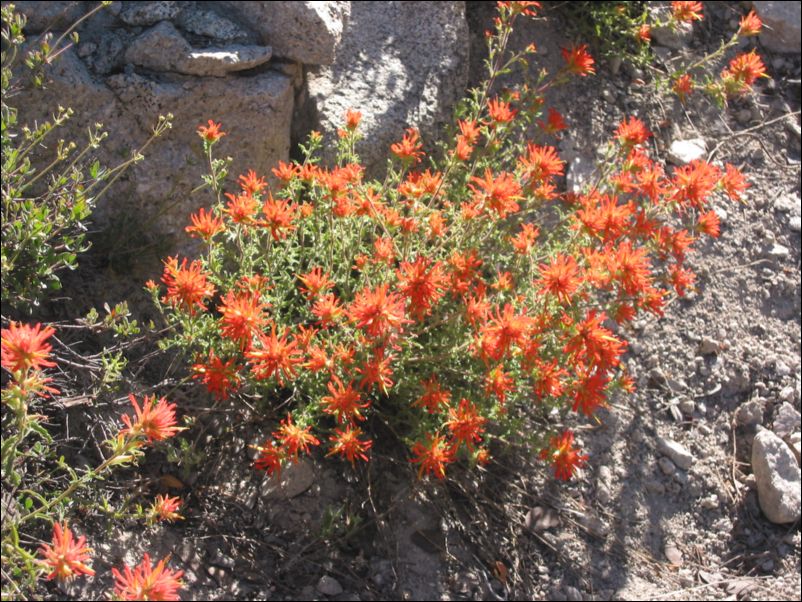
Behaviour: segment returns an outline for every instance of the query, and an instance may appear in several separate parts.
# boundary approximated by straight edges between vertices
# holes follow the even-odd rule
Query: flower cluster
[[[449,466],[461,459],[473,464],[489,462],[488,441],[520,434],[520,421],[557,414],[562,424],[594,416],[615,389],[633,389],[621,358],[628,348],[615,325],[630,322],[642,311],[660,316],[671,296],[687,294],[695,279],[685,260],[698,238],[719,236],[721,226],[709,203],[716,194],[739,200],[748,184],[736,168],[697,161],[669,172],[646,151],[651,133],[646,123],[633,116],[618,124],[607,147],[608,170],[593,188],[576,195],[558,191],[565,165],[554,142],[567,125],[557,111],[544,111],[544,90],[573,76],[591,76],[595,65],[584,44],[563,51],[565,67],[535,88],[524,86],[498,94],[478,94],[460,105],[453,137],[439,160],[426,154],[420,132],[411,128],[388,150],[393,159],[384,182],[369,181],[355,151],[361,114],[351,109],[337,137],[338,163],[329,169],[318,163],[321,135],[310,135],[302,161],[278,164],[273,186],[252,171],[238,178],[237,188],[224,193],[225,182],[216,182],[217,202],[191,216],[190,232],[208,245],[201,259],[168,259],[162,280],[167,294],[151,285],[152,297],[178,332],[170,343],[187,349],[195,359],[193,374],[219,400],[244,391],[262,400],[263,410],[281,406],[280,423],[257,449],[255,467],[272,475],[318,446],[352,464],[369,460],[377,423],[387,424],[408,443],[419,474],[443,479]],[[526,436],[561,479],[568,479],[586,460],[563,425]],[[535,3],[502,3],[491,43],[503,47],[515,18],[535,11]],[[677,18],[696,20],[702,15],[696,3],[675,3]],[[749,82],[745,67],[732,69],[733,77]]]
[[[115,579],[114,599],[127,600],[179,600],[178,592],[183,586],[181,579],[183,571],[174,571],[166,567],[169,557],[163,559],[154,566],[146,552],[141,563],[132,569],[125,564],[121,573],[117,568],[112,568],[112,573]],[[47,580],[69,581],[80,575],[95,576],[95,571],[86,564],[91,561],[92,549],[86,546],[86,539],[83,535],[77,539],[66,523],[55,522],[53,526],[52,540],[50,544],[44,544],[39,548],[40,564],[51,572],[46,576]]]

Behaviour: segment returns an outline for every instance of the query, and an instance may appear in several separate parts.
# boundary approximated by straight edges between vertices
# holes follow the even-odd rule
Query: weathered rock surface
[[[164,20],[171,19],[178,15],[182,8],[182,2],[174,1],[155,1],[151,2],[125,2],[119,16],[122,21],[128,25],[137,26],[147,26]]]
[[[14,2],[17,11],[25,16],[27,20],[25,31],[32,34],[48,31],[66,29],[85,13],[85,9],[80,2],[70,1],[59,1],[43,2],[35,0],[25,0]]]
[[[336,1],[324,1],[320,2],[304,1],[299,2],[291,1],[260,2],[256,1],[230,1],[218,3],[223,8],[239,14],[242,21],[251,25],[261,34],[263,43],[271,45],[276,56],[286,60],[298,62],[308,65],[330,65],[335,59],[335,52],[341,40],[350,8],[350,2]]]
[[[802,12],[800,2],[770,1],[754,1],[752,3],[756,12],[765,25],[760,34],[760,41],[769,50],[780,53],[799,53],[802,49],[800,18]]]
[[[251,168],[265,175],[278,160],[288,160],[293,102],[291,78],[271,70],[248,77],[222,77],[202,78],[166,73],[161,74],[158,80],[134,73],[119,73],[102,80],[95,79],[72,48],[63,54],[50,70],[51,81],[46,89],[27,99],[23,94],[15,98],[22,122],[44,118],[53,107],[65,104],[78,109],[74,129],[63,132],[81,141],[86,118],[103,123],[109,134],[103,145],[103,156],[118,162],[147,140],[160,114],[173,113],[173,129],[146,149],[146,160],[131,168],[96,210],[92,219],[102,227],[126,214],[145,220],[150,216],[161,214],[155,225],[169,249],[170,235],[179,235],[174,243],[188,244],[182,232],[189,215],[209,199],[193,198],[187,193],[200,183],[204,165],[196,129],[210,119],[220,122],[237,147],[228,149],[221,142],[221,152],[234,156],[231,174],[235,175]]]
[[[180,73],[190,75],[222,77],[231,72],[249,69],[267,62],[272,54],[272,48],[263,46],[255,46],[231,45],[224,48],[211,48],[196,50],[185,40],[181,34],[170,22],[162,21],[139,36],[128,48],[125,55],[126,60],[134,65],[155,71]]]
[[[175,24],[188,33],[226,43],[236,42],[245,43],[254,43],[258,41],[255,36],[221,14],[197,6],[192,8],[186,8],[176,17]]]
[[[342,125],[347,109],[357,109],[363,114],[360,130],[364,137],[357,150],[370,173],[385,166],[389,145],[400,139],[407,127],[418,126],[424,142],[433,140],[450,117],[453,105],[464,93],[468,71],[468,42],[464,3],[395,2],[353,2],[349,21],[333,64],[312,69],[307,73],[308,99],[305,109],[308,129],[316,129],[332,137]]]
[[[687,471],[693,465],[694,459],[690,451],[678,442],[662,437],[657,437],[657,448],[659,452],[672,460],[675,465]]]
[[[668,160],[672,163],[679,166],[687,164],[695,160],[702,159],[705,155],[707,151],[706,143],[703,139],[697,138],[685,140],[677,140],[671,143],[668,153]]]
[[[652,39],[656,45],[675,50],[679,50],[685,48],[690,42],[693,37],[693,24],[685,22],[675,23],[675,27],[653,27],[651,31]],[[654,21],[660,21],[664,22],[668,21],[671,15],[671,7],[669,2],[652,2],[649,6],[649,10]]]
[[[751,463],[757,484],[759,503],[762,511],[771,522],[779,524],[791,523],[799,520],[801,499],[800,488],[800,468],[791,450],[786,443],[771,431],[761,429],[753,440]]]

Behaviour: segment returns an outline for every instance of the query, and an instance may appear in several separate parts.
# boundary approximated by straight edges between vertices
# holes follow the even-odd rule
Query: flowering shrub
[[[669,172],[645,148],[651,134],[643,122],[632,116],[612,131],[599,181],[582,195],[557,192],[564,165],[551,141],[566,123],[553,109],[544,121],[544,93],[551,85],[594,73],[594,61],[584,45],[564,49],[565,67],[551,76],[542,71],[537,82],[495,94],[494,79],[525,61],[535,48],[507,56],[505,49],[516,17],[533,11],[537,2],[500,2],[495,32],[489,34],[488,79],[458,106],[454,130],[436,158],[424,155],[420,132],[411,127],[391,149],[392,160],[384,181],[368,181],[354,149],[359,133],[360,112],[350,110],[339,133],[337,165],[325,169],[316,158],[323,139],[314,131],[302,148],[304,161],[278,164],[272,171],[276,186],[254,171],[239,176],[235,189],[225,187],[225,164],[213,154],[224,132],[214,120],[199,129],[211,171],[205,180],[215,196],[214,204],[193,214],[186,232],[203,242],[204,252],[198,259],[170,257],[165,262],[162,285],[147,283],[154,300],[176,332],[165,344],[191,353],[193,376],[220,400],[244,391],[263,399],[263,410],[281,407],[278,426],[260,447],[255,466],[271,475],[319,445],[352,464],[370,459],[374,422],[384,423],[408,443],[419,474],[444,478],[449,465],[462,458],[473,464],[489,461],[489,441],[524,437],[553,465],[556,477],[567,480],[586,461],[566,424],[595,415],[615,390],[633,390],[621,360],[627,346],[617,329],[643,312],[661,315],[668,299],[692,289],[695,276],[684,262],[694,243],[702,236],[718,237],[719,222],[709,203],[715,194],[738,200],[748,184],[736,168],[697,161]],[[536,418],[542,429],[521,433],[522,420]]]

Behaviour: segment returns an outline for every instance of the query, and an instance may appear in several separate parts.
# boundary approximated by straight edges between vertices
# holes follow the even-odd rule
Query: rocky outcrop
[[[196,50],[184,39],[180,33],[170,22],[162,21],[136,38],[126,51],[125,58],[128,63],[151,70],[174,72],[190,75],[222,77],[229,73],[253,68],[263,64],[270,60],[273,50],[269,47],[252,45],[246,46],[236,44],[221,48],[208,48],[201,50]]]
[[[249,1],[219,2],[221,7],[240,15],[242,21],[250,24],[261,34],[263,43],[271,45],[276,56],[286,60],[309,65],[327,65],[333,63],[340,43],[351,6],[351,2],[335,1],[275,1],[271,2]]]
[[[441,133],[443,124],[450,119],[455,102],[464,94],[468,72],[468,34],[464,2],[353,2],[347,26],[333,65],[308,69],[305,109],[309,129],[317,129],[333,138],[343,123],[345,112],[352,108],[363,113],[360,130],[364,137],[357,149],[370,174],[385,165],[390,144],[400,139],[407,127],[418,126],[425,141],[431,141]]]
[[[756,12],[765,25],[760,34],[760,41],[766,48],[774,52],[792,54],[798,54],[802,49],[802,27],[800,23],[802,12],[801,2],[797,1],[790,2],[784,1],[756,1],[752,3]]]
[[[115,2],[82,23],[80,44],[63,53],[50,68],[48,89],[18,99],[22,121],[45,118],[60,104],[69,104],[77,113],[62,135],[80,139],[89,123],[103,122],[109,134],[102,151],[113,165],[147,140],[159,114],[173,113],[174,125],[168,135],[149,146],[145,160],[137,164],[110,190],[115,202],[102,202],[93,216],[101,228],[121,213],[134,214],[144,222],[158,216],[147,228],[162,239],[181,241],[189,214],[211,200],[188,195],[199,183],[204,164],[196,128],[213,118],[229,135],[217,148],[234,158],[230,178],[249,168],[269,177],[274,164],[289,157],[291,130],[300,137],[314,128],[334,137],[347,109],[361,110],[363,139],[358,150],[373,175],[385,165],[390,144],[400,139],[407,127],[418,126],[425,141],[434,142],[466,87],[468,67],[468,34],[464,2],[433,3],[427,2]],[[33,31],[53,27],[64,29],[81,16],[82,3],[55,2],[22,2]],[[296,98],[304,104],[299,112]]]

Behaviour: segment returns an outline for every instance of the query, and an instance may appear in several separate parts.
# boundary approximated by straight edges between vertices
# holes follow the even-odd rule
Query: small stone
[[[788,446],[774,433],[765,429],[760,429],[753,442],[752,451],[752,468],[757,483],[758,497],[761,510],[772,523],[785,524],[798,521],[800,517],[800,504],[802,503],[800,467]]]
[[[784,438],[790,434],[798,430],[802,419],[800,412],[795,409],[791,404],[786,401],[780,405],[776,412],[773,424],[773,430],[779,437]]]
[[[529,510],[525,518],[525,527],[536,532],[541,532],[559,525],[560,521],[558,514],[551,508],[546,508],[537,506]]]
[[[683,562],[683,555],[681,551],[673,544],[667,544],[664,549],[664,553],[667,559],[672,565],[677,566],[682,566]]]
[[[776,359],[774,363],[774,368],[776,373],[780,376],[788,376],[791,372],[791,368],[785,362],[780,359]]]
[[[672,440],[661,437],[657,437],[657,448],[660,453],[668,457],[679,467],[685,470],[689,470],[694,461],[693,455],[682,445]]]
[[[719,508],[720,502],[719,497],[715,494],[711,494],[710,496],[703,498],[700,502],[700,506],[704,509],[709,510],[713,510]]]
[[[767,249],[767,255],[772,258],[781,259],[789,257],[790,253],[790,249],[782,244],[776,243]]]
[[[596,493],[596,497],[601,505],[606,505],[612,500],[612,495],[609,488],[604,484],[600,484],[597,488]]]
[[[794,387],[790,386],[786,386],[779,392],[778,397],[781,400],[787,402],[792,402],[795,398]]]
[[[701,341],[698,348],[698,353],[705,355],[713,354],[717,353],[721,347],[720,342],[708,336],[704,336]]]
[[[672,141],[668,151],[668,160],[672,163],[679,166],[687,164],[695,160],[703,158],[707,152],[707,146],[705,141],[699,137],[695,139]]]
[[[694,414],[696,404],[692,399],[686,398],[679,401],[679,408],[682,413],[688,416]]]
[[[778,197],[774,202],[774,210],[799,215],[802,213],[802,207],[800,207],[800,201],[798,198],[787,195],[783,195]]]
[[[736,113],[735,118],[738,123],[742,125],[747,125],[752,119],[752,112],[749,108],[745,108],[740,110]]]
[[[788,223],[789,229],[794,232],[800,232],[802,229],[802,218],[799,216],[793,216],[789,218]]]
[[[665,475],[669,476],[673,475],[676,471],[676,465],[667,457],[664,456],[659,458],[658,463],[660,469]]]
[[[316,587],[319,592],[327,596],[333,597],[342,594],[344,590],[339,582],[329,575],[323,575],[318,582]]]
[[[650,493],[657,494],[663,494],[665,491],[665,485],[657,480],[650,480],[645,483],[646,488]]]
[[[307,459],[303,459],[290,463],[280,474],[265,479],[261,487],[261,493],[264,498],[269,500],[293,498],[307,491],[314,483],[317,477],[313,464]]]
[[[736,420],[739,425],[748,427],[763,423],[763,409],[762,404],[755,400],[750,400],[740,405],[736,411]]]

